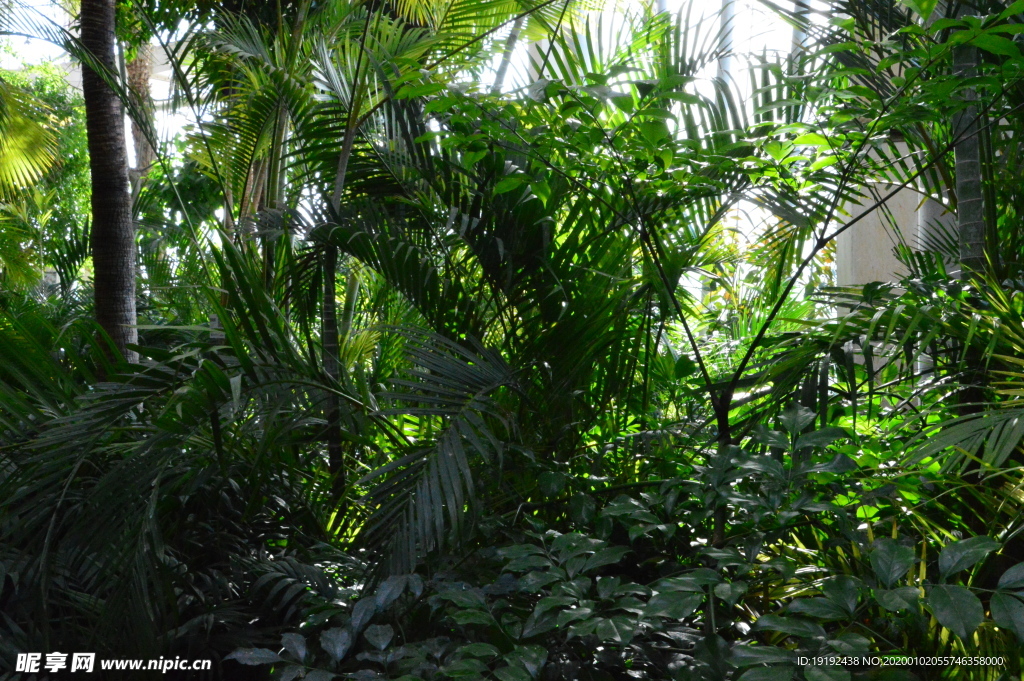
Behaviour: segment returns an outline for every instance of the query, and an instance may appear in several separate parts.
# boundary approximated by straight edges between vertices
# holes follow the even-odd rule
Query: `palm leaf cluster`
[[[193,116],[187,134],[163,141],[146,107],[128,97],[117,73],[103,73],[160,153],[135,195],[141,281],[138,363],[109,358],[104,334],[88,319],[88,227],[74,222],[47,258],[60,290],[5,291],[0,319],[0,593],[3,661],[36,646],[95,650],[110,657],[210,656],[226,678],[242,663],[271,663],[281,675],[370,674],[370,662],[417,677],[538,678],[543,665],[559,678],[603,678],[632,669],[645,678],[794,678],[789,656],[828,645],[970,653],[997,650],[1017,639],[1004,614],[1020,610],[1010,568],[1018,562],[1021,339],[1016,215],[1017,61],[991,51],[981,95],[988,115],[986,187],[993,207],[990,270],[971,281],[953,280],[940,238],[904,253],[911,275],[898,285],[829,289],[834,239],[892,187],[911,187],[955,210],[952,118],[967,83],[950,78],[950,34],[982,45],[1019,24],[1016,10],[929,31],[922,18],[889,2],[831,3],[824,18],[776,7],[808,37],[803,50],[749,56],[743,78],[711,72],[740,55],[717,16],[699,20],[694,6],[673,15],[640,5],[612,14],[578,2],[403,0],[392,3],[286,2],[272,22],[256,10],[194,8],[205,20],[162,33],[161,14],[132,9],[165,46],[174,77],[170,106]],[[0,200],[24,194],[53,158],[49,141],[9,162],[0,141]],[[23,13],[12,26],[44,35],[91,64],[73,35]],[[15,130],[30,99],[0,82],[0,129]],[[982,609],[981,622],[948,616],[943,595]],[[959,571],[948,569],[958,539],[971,540]],[[900,587],[929,595],[894,606]],[[963,383],[985,398],[968,404]]]

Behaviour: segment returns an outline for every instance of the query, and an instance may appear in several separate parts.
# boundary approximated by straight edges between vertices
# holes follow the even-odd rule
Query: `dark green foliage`
[[[614,31],[569,3],[284,3],[270,27],[228,7],[211,26],[191,26],[174,49],[176,101],[197,119],[187,136],[158,146],[161,159],[137,197],[140,303],[138,363],[108,357],[87,305],[86,226],[75,223],[43,261],[57,273],[61,296],[5,287],[0,317],[0,666],[27,650],[93,650],[108,658],[176,656],[215,659],[211,678],[595,680],[874,679],[878,670],[798,660],[888,654],[1005,657],[1006,668],[890,668],[891,678],[1017,678],[1024,631],[1024,545],[1020,540],[1022,299],[1016,217],[1019,57],[1015,51],[1021,8],[924,26],[915,13],[881,1],[812,27],[808,49],[753,60],[750,108],[723,79],[700,80],[727,52],[720,30],[689,16],[632,12]],[[968,86],[990,114],[987,190],[1000,209],[989,225],[990,266],[968,282],[952,277],[942,241],[903,250],[910,274],[899,282],[829,289],[833,238],[860,218],[836,219],[878,180],[933,193],[954,187],[950,123]],[[491,92],[486,62],[504,51],[509,27],[525,12],[524,32],[551,39],[530,85],[511,93]],[[950,47],[966,41],[983,51],[980,82],[953,78]],[[755,205],[765,224],[739,241],[736,213]],[[983,397],[968,412],[963,394]]]

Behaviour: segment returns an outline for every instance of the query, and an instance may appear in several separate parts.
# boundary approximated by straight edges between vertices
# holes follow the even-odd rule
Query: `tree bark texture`
[[[153,59],[152,54],[152,47],[147,41],[138,46],[135,58],[127,63],[126,68],[129,88],[135,101],[135,105],[141,110],[151,113],[153,109],[151,94],[150,79]],[[143,129],[133,119],[131,128],[135,152],[135,171],[143,176],[156,160],[156,154]]]
[[[95,314],[97,321],[110,337],[116,349],[130,361],[137,360],[137,355],[127,349],[127,345],[137,343],[135,287],[136,255],[125,128],[122,104],[112,89],[91,67],[83,64],[83,85],[92,185],[91,205],[92,211],[91,243],[94,269]],[[81,0],[81,42],[99,63],[115,74],[115,0]]]
[[[955,116],[953,123],[957,206],[959,249],[962,278],[967,278],[971,272],[980,272],[985,266],[985,211],[984,206],[978,117],[977,96],[973,89],[967,89],[961,97],[969,104]],[[953,66],[955,75],[964,78],[974,77],[977,72],[977,49],[969,44],[953,48]]]

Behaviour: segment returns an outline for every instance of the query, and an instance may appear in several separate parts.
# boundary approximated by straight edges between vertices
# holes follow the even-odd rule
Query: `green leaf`
[[[793,678],[796,670],[794,666],[788,665],[780,665],[771,667],[759,667],[749,669],[739,676],[736,681],[788,681]]]
[[[976,46],[981,49],[994,54],[1011,57],[1020,57],[1020,49],[1013,40],[992,34],[982,34],[970,41]]]
[[[647,120],[639,123],[639,127],[641,132],[644,137],[650,144],[654,145],[658,143],[662,140],[668,138],[670,134],[667,124],[663,121],[657,120]]]
[[[946,546],[941,550],[938,562],[941,576],[945,578],[954,573],[969,568],[987,556],[990,552],[999,548],[1000,544],[992,538],[982,535],[955,542]]]
[[[804,674],[806,681],[850,681],[851,675],[849,671],[843,667],[838,665],[826,665],[822,666],[809,666],[804,669]]]
[[[595,632],[598,637],[602,640],[611,641],[622,644],[627,644],[632,640],[634,633],[634,627],[628,619],[624,617],[613,617],[600,621]]]
[[[475,657],[494,657],[498,655],[500,651],[494,646],[490,644],[478,642],[462,646],[457,650],[461,655]]]
[[[794,144],[800,146],[829,146],[828,139],[822,135],[817,133],[807,133],[797,137],[793,141]]]
[[[556,621],[556,627],[563,627],[569,623],[590,618],[593,614],[593,609],[588,607],[576,607],[578,608],[566,609],[559,612]]]
[[[848,633],[839,634],[835,639],[828,640],[828,644],[838,653],[845,656],[864,655],[869,652],[872,642],[865,637],[858,634],[846,632]]]
[[[554,497],[561,492],[565,485],[567,479],[566,475],[560,472],[550,471],[544,471],[538,477],[538,486],[539,490],[544,497],[549,499]]]
[[[349,631],[341,628],[331,628],[322,633],[320,639],[321,646],[330,656],[335,663],[344,658],[351,646],[352,639]]]
[[[304,661],[307,653],[307,646],[305,638],[301,635],[296,633],[286,633],[282,635],[282,646],[287,650],[300,662]]]
[[[846,609],[825,598],[812,598],[808,599],[798,599],[791,602],[786,610],[796,614],[802,614],[826,620],[838,620],[846,618],[849,614]]]
[[[937,4],[937,0],[900,0],[901,4],[907,6],[926,21],[930,18]]]
[[[815,420],[815,413],[809,409],[795,402],[786,408],[779,418],[780,423],[784,427],[786,431],[793,435],[797,435]]]
[[[439,595],[441,599],[447,600],[462,608],[475,608],[484,607],[486,604],[483,594],[477,589],[448,588]]]
[[[477,624],[488,626],[495,624],[495,621],[491,615],[485,611],[475,610],[461,610],[452,614],[452,618],[460,625]]]
[[[362,628],[371,620],[376,611],[376,605],[374,597],[368,596],[359,600],[353,608],[350,623],[353,632],[357,635]]]
[[[530,645],[522,646],[518,645],[514,647],[513,651],[505,655],[504,659],[510,664],[522,666],[532,678],[536,678],[543,668],[548,656],[548,652],[545,647],[538,645]]]
[[[947,628],[962,639],[967,639],[980,625],[984,620],[984,612],[981,602],[971,591],[964,587],[953,585],[938,585],[932,587],[928,593],[927,604],[940,624]]]
[[[497,182],[493,190],[493,195],[499,195],[513,190],[521,186],[527,182],[526,178],[522,176],[506,176]]]
[[[818,448],[819,447],[824,447],[841,438],[846,438],[850,436],[845,429],[836,427],[828,427],[805,434],[798,438],[795,445],[795,449],[798,450],[808,447]]]
[[[705,597],[703,593],[671,593],[660,593],[652,597],[645,607],[644,612],[645,617],[663,617],[680,620],[692,614],[701,604]]]
[[[747,591],[748,587],[747,583],[740,581],[729,583],[722,583],[715,586],[714,591],[715,595],[730,605],[734,605],[743,594]]]
[[[330,681],[338,676],[337,674],[321,669],[314,669],[307,672],[305,676],[303,677],[305,681]]]
[[[1007,570],[1000,578],[998,584],[998,589],[1024,589],[1024,563],[1019,563]]]
[[[764,615],[757,620],[754,626],[755,630],[769,630],[782,632],[794,636],[806,638],[825,638],[825,631],[820,625],[804,619],[771,615]]]
[[[488,672],[488,666],[480,660],[469,658],[455,661],[441,668],[441,671],[446,675],[453,678],[468,677],[473,677],[480,678]]]
[[[991,597],[990,606],[992,620],[999,626],[1013,631],[1019,641],[1024,643],[1024,604],[1015,596],[1003,593],[996,593]]]
[[[252,666],[266,664],[284,661],[278,654],[271,650],[263,648],[238,648],[223,659],[228,660],[234,660],[244,665],[248,665]]]
[[[870,562],[878,580],[887,587],[891,587],[894,583],[906,575],[915,562],[915,557],[913,549],[902,545],[891,539],[880,539],[875,542],[874,548],[870,554]]]
[[[592,496],[581,493],[577,493],[569,500],[569,511],[570,517],[576,525],[586,525],[592,521],[596,512],[596,502]]]
[[[916,587],[907,586],[889,590],[879,589],[875,591],[875,597],[877,601],[884,609],[895,612],[907,609],[915,605],[920,595],[919,591]]]
[[[399,597],[405,588],[408,578],[405,574],[398,576],[392,576],[385,580],[376,590],[374,594],[374,599],[376,608],[379,612],[385,609]]]
[[[530,681],[531,677],[525,670],[517,666],[508,666],[496,670],[492,673],[501,681]]]
[[[758,424],[753,431],[752,436],[756,441],[769,446],[788,450],[791,444],[790,438],[784,433],[780,431],[769,430],[762,424]]]
[[[697,371],[698,367],[697,363],[693,361],[690,357],[682,353],[677,360],[674,367],[674,375],[676,379],[682,379],[692,375]]]
[[[581,572],[587,572],[603,566],[618,563],[626,554],[631,552],[631,548],[620,546],[614,546],[599,551],[588,558],[582,568]]]
[[[730,660],[736,667],[742,667],[760,664],[770,664],[794,661],[795,652],[777,647],[759,645],[757,646],[739,644],[733,647],[730,654]]]
[[[363,634],[365,639],[373,646],[379,650],[383,650],[388,647],[394,635],[394,629],[389,625],[386,624],[382,625],[377,625],[369,626]]]
[[[862,584],[859,579],[846,575],[840,575],[826,579],[823,583],[821,589],[825,597],[848,613],[852,615],[856,609]]]

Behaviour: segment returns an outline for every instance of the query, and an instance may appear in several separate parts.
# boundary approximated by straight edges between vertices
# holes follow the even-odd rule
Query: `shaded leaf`
[[[999,548],[1000,544],[992,538],[983,535],[969,538],[946,545],[941,551],[938,560],[941,577],[945,578],[954,573],[969,568],[986,557],[990,552]]]
[[[984,612],[981,602],[971,591],[964,587],[953,585],[938,585],[932,587],[928,593],[927,604],[940,624],[949,629],[962,639],[967,639],[980,625],[984,620]]]

